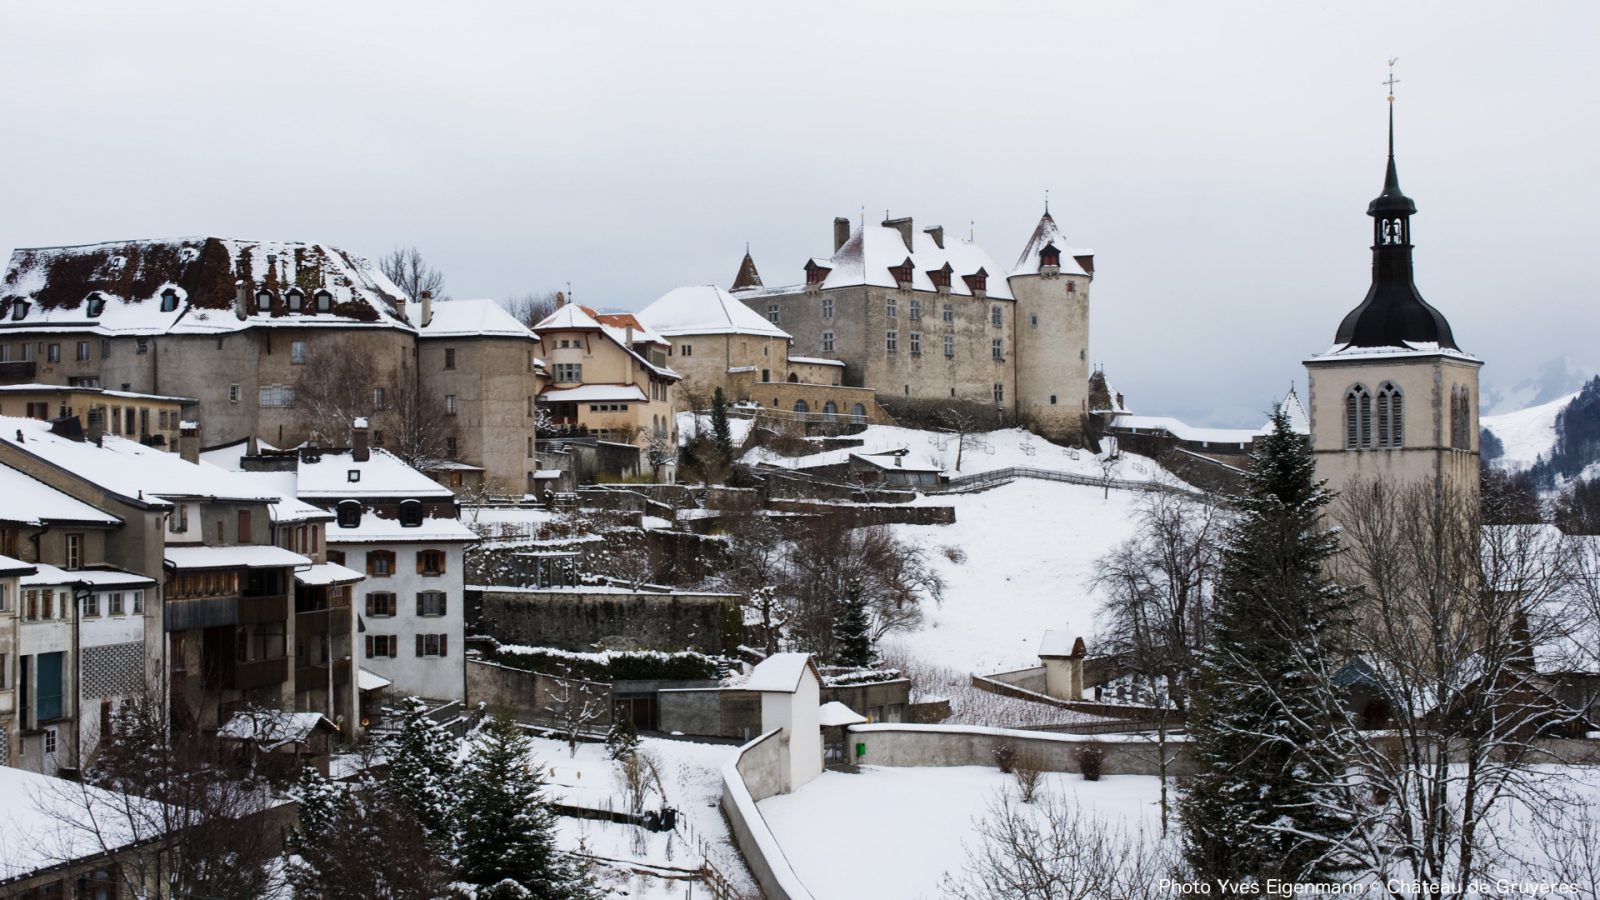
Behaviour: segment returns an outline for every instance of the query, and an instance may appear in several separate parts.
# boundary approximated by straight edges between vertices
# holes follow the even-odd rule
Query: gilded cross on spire
[[[1394,67],[1399,58],[1395,57],[1388,60],[1389,71],[1389,75],[1384,84],[1389,88],[1388,101],[1392,104],[1395,98],[1394,93],[1394,85],[1400,83],[1400,80],[1394,77]]]

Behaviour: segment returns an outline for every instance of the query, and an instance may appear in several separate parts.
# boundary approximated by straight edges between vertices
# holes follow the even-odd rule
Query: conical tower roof
[[[730,290],[735,292],[748,289],[763,287],[761,278],[747,246],[746,251]]]

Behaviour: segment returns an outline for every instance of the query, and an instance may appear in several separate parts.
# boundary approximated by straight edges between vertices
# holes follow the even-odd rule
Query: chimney
[[[625,326],[625,339],[627,347],[631,350],[634,344],[634,329],[631,323]]]
[[[913,235],[913,220],[910,216],[894,219],[887,219],[881,224],[885,227],[890,227],[898,230],[908,251],[914,252]]]
[[[364,417],[359,417],[354,420],[352,430],[352,445],[351,450],[352,460],[356,462],[364,462],[370,460],[368,420]]]
[[[834,251],[837,252],[849,239],[851,232],[850,220],[845,217],[836,217],[833,224],[834,234]]]
[[[106,407],[92,407],[88,412],[87,421],[86,439],[98,446],[102,446],[102,439],[105,427]]]
[[[198,422],[185,420],[179,424],[178,452],[181,458],[192,463],[198,463],[199,459],[200,439],[200,426]]]
[[[249,311],[249,285],[244,280],[236,281],[236,295],[234,305],[234,311],[237,318],[241,320],[247,318]]]
[[[419,324],[420,327],[427,327],[431,322],[433,301],[432,292],[428,290],[421,291],[421,316]]]
[[[930,235],[939,249],[944,249],[944,230],[942,226],[935,226],[923,230]]]
[[[555,305],[558,310],[565,305],[565,292],[557,291],[555,298]]]

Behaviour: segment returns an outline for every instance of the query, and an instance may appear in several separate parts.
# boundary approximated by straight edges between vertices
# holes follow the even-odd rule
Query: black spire
[[[1398,347],[1421,344],[1436,344],[1439,348],[1457,349],[1450,327],[1444,316],[1426,302],[1414,285],[1410,219],[1417,211],[1416,205],[1400,188],[1394,154],[1394,116],[1391,96],[1389,114],[1389,153],[1383,192],[1369,204],[1368,213],[1374,220],[1372,285],[1363,301],[1342,320],[1334,342],[1340,347]]]

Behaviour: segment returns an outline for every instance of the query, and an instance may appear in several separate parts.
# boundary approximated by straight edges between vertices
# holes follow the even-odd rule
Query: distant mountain
[[[1482,417],[1481,423],[1485,433],[1481,442],[1484,458],[1500,468],[1511,471],[1526,470],[1543,489],[1549,489],[1574,478],[1600,476],[1600,375],[1587,380],[1578,391],[1514,412]]]
[[[1499,416],[1525,410],[1577,392],[1593,372],[1594,368],[1583,366],[1570,355],[1564,354],[1544,362],[1535,374],[1511,386],[1487,384],[1483,387],[1482,407],[1489,416]]]

